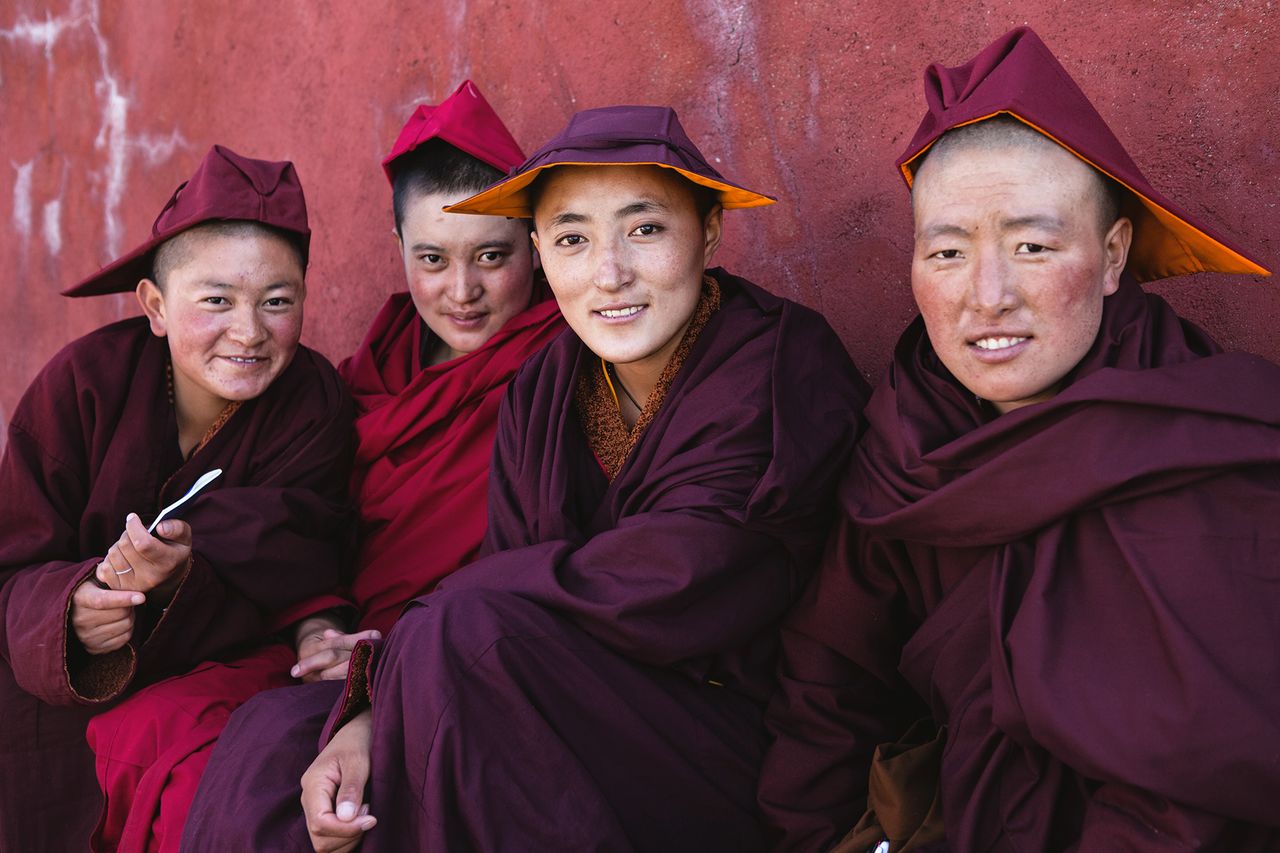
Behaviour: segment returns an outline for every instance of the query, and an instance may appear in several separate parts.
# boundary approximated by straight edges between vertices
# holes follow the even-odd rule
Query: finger
[[[101,611],[117,609],[124,610],[143,604],[146,596],[139,592],[127,590],[102,589],[91,584],[86,583],[81,585],[77,592],[78,603],[82,606],[92,610]]]
[[[123,554],[135,568],[142,564],[138,561],[153,565],[160,563],[167,547],[165,543],[149,534],[136,513],[131,513],[127,516],[124,534],[119,543]]]
[[[131,542],[125,533],[118,542],[111,546],[107,553],[106,560],[111,570],[118,576],[125,575],[144,565],[142,558],[138,555]]]
[[[312,654],[301,660],[291,669],[291,675],[296,678],[300,678],[312,673],[332,666],[339,661],[341,652],[331,649],[326,649],[319,652]],[[349,653],[345,654],[349,658]]]
[[[120,589],[120,576],[116,575],[105,558],[95,568],[95,576],[101,584],[105,584],[107,588]]]
[[[363,816],[354,821],[341,821],[331,814],[320,818],[314,824],[308,823],[308,830],[314,849],[320,853],[342,853],[355,849],[364,833],[376,826],[377,819],[370,815]]]
[[[176,519],[166,519],[157,526],[153,536],[172,545],[189,546],[192,541],[192,529],[187,522]]]
[[[363,801],[363,796],[368,774],[367,766],[362,760],[343,764],[341,782],[337,793],[335,814],[339,820],[349,822],[357,820]]]
[[[320,672],[318,680],[346,680],[350,666],[350,657]]]

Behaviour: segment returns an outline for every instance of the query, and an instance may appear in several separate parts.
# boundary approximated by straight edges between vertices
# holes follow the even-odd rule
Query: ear
[[[535,253],[540,253],[540,242],[538,233],[535,229],[530,232],[530,236]]]
[[[711,262],[720,244],[722,236],[723,212],[723,207],[717,203],[709,212],[703,224],[704,230],[704,268],[711,266]]]
[[[531,261],[533,270],[539,271],[542,267],[537,235],[535,231],[530,231],[531,247]]]
[[[149,278],[145,278],[140,281],[135,290],[135,294],[143,312],[148,319],[152,333],[158,337],[165,337],[167,333],[166,307],[163,292],[155,281]]]
[[[1120,217],[1106,233],[1104,245],[1105,258],[1104,279],[1104,296],[1113,295],[1118,289],[1121,275],[1126,264],[1133,234],[1133,225],[1128,217]]]

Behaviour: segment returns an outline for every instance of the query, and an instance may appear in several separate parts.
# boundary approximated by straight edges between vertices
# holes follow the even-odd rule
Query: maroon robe
[[[998,416],[958,384],[938,361],[919,320],[903,335],[889,375],[868,406],[869,428],[840,490],[845,513],[816,579],[784,630],[783,688],[769,710],[775,738],[761,778],[761,805],[785,837],[779,849],[824,851],[854,825],[864,807],[872,749],[899,738],[918,716],[946,726],[939,784],[949,850],[1280,850],[1280,544],[1269,521],[1280,511],[1280,368],[1252,355],[1222,353],[1208,337],[1127,278],[1105,304],[1101,333],[1057,397]]]
[[[449,576],[433,594],[415,600],[391,632],[373,670],[374,768],[368,799],[380,822],[364,839],[364,850],[750,850],[761,843],[753,786],[763,741],[762,702],[771,690],[777,620],[798,592],[829,526],[834,479],[856,435],[865,387],[837,337],[819,315],[717,270],[723,302],[702,331],[648,428],[611,483],[590,450],[574,403],[579,371],[600,369],[600,360],[570,333],[528,362],[512,384],[500,423],[491,479],[487,556]],[[184,834],[184,850],[308,848],[296,781],[315,755],[282,743],[281,728],[251,703],[234,717],[206,775]],[[367,645],[354,660],[347,699],[370,670],[361,664]],[[325,718],[312,704],[313,727]]]
[[[379,313],[358,350],[339,367],[356,400],[356,456],[351,489],[359,513],[361,542],[351,594],[358,616],[358,629],[388,630],[407,600],[429,591],[438,579],[476,556],[486,525],[486,487],[500,402],[508,382],[525,359],[564,329],[558,308],[543,291],[538,302],[513,318],[478,351],[436,366],[422,367],[429,335],[408,293],[393,294]],[[215,743],[233,711],[258,692],[296,684],[288,673],[296,657],[292,644],[269,647],[225,664],[210,664],[152,686],[93,721],[88,732],[107,806],[94,839],[94,849],[130,853],[177,849],[187,813]],[[291,607],[287,619],[301,618],[329,607],[351,608],[347,599],[329,591]],[[317,736],[303,739],[312,748]]]
[[[84,849],[100,808],[91,755],[84,739],[88,719],[128,691],[265,637],[277,612],[336,583],[348,525],[345,496],[349,466],[351,402],[330,363],[304,347],[263,395],[244,404],[202,449],[184,462],[179,449],[175,415],[166,390],[167,341],[153,336],[143,317],[114,323],[67,346],[37,376],[13,415],[0,472],[0,604],[5,622],[0,637],[0,692],[6,717],[0,739],[0,850],[24,851]],[[113,654],[86,655],[68,626],[70,597],[117,540],[131,510],[146,521],[186,491],[201,474],[217,466],[225,473],[179,513],[193,528],[194,564],[162,615],[142,608],[132,642]]]

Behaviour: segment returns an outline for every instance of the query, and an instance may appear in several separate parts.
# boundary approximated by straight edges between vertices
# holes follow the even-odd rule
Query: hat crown
[[[471,156],[505,173],[524,161],[524,153],[501,119],[471,80],[466,80],[447,98],[438,105],[419,105],[402,128],[391,150],[382,162],[387,179],[392,181],[393,163],[431,139],[438,138]]]
[[[1005,114],[1022,121],[1130,191],[1123,212],[1134,222],[1134,237],[1126,269],[1140,282],[1199,271],[1266,273],[1265,269],[1164,197],[1154,189],[1080,87],[1034,31],[1022,26],[1001,36],[966,63],[952,68],[933,62],[924,73],[925,98],[928,110],[897,166],[909,185],[922,155],[948,130]]]

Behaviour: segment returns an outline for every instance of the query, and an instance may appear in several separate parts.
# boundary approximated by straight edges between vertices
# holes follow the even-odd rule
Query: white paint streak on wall
[[[821,102],[821,75],[817,62],[813,61],[810,67],[809,78],[809,101],[805,116],[806,135],[810,142],[815,142],[819,139],[820,133],[818,109]]]
[[[13,211],[12,216],[14,229],[21,237],[25,246],[29,240],[32,228],[32,178],[34,166],[34,161],[20,164],[12,163],[16,172],[13,190]]]
[[[105,159],[101,174],[103,182],[103,223],[107,255],[116,256],[122,251],[123,237],[120,210],[125,192],[131,154],[138,153],[150,167],[170,158],[178,148],[190,147],[177,128],[166,135],[141,134],[131,139],[128,134],[129,102],[111,66],[109,46],[101,30],[99,0],[73,0],[68,14],[54,17],[46,13],[43,21],[22,16],[10,27],[0,30],[0,42],[20,43],[42,49],[52,71],[53,47],[66,32],[87,26],[93,37],[97,53],[98,77],[94,88],[101,105],[101,125],[94,141],[95,149],[104,153]],[[44,206],[44,235],[47,246],[61,246],[59,199]],[[31,233],[30,171],[28,166],[25,188],[25,231],[18,224],[18,206],[19,186],[15,186],[15,226],[25,237]],[[22,167],[14,166],[19,169],[19,185],[23,177]]]
[[[448,84],[451,90],[470,76],[470,48],[466,41],[467,30],[466,21],[468,9],[468,0],[454,0],[449,5],[449,21],[447,39],[450,45],[450,76]]]
[[[61,199],[55,199],[46,203],[43,208],[42,231],[45,243],[50,255],[56,257],[60,252],[62,241],[61,234],[60,217]]]

